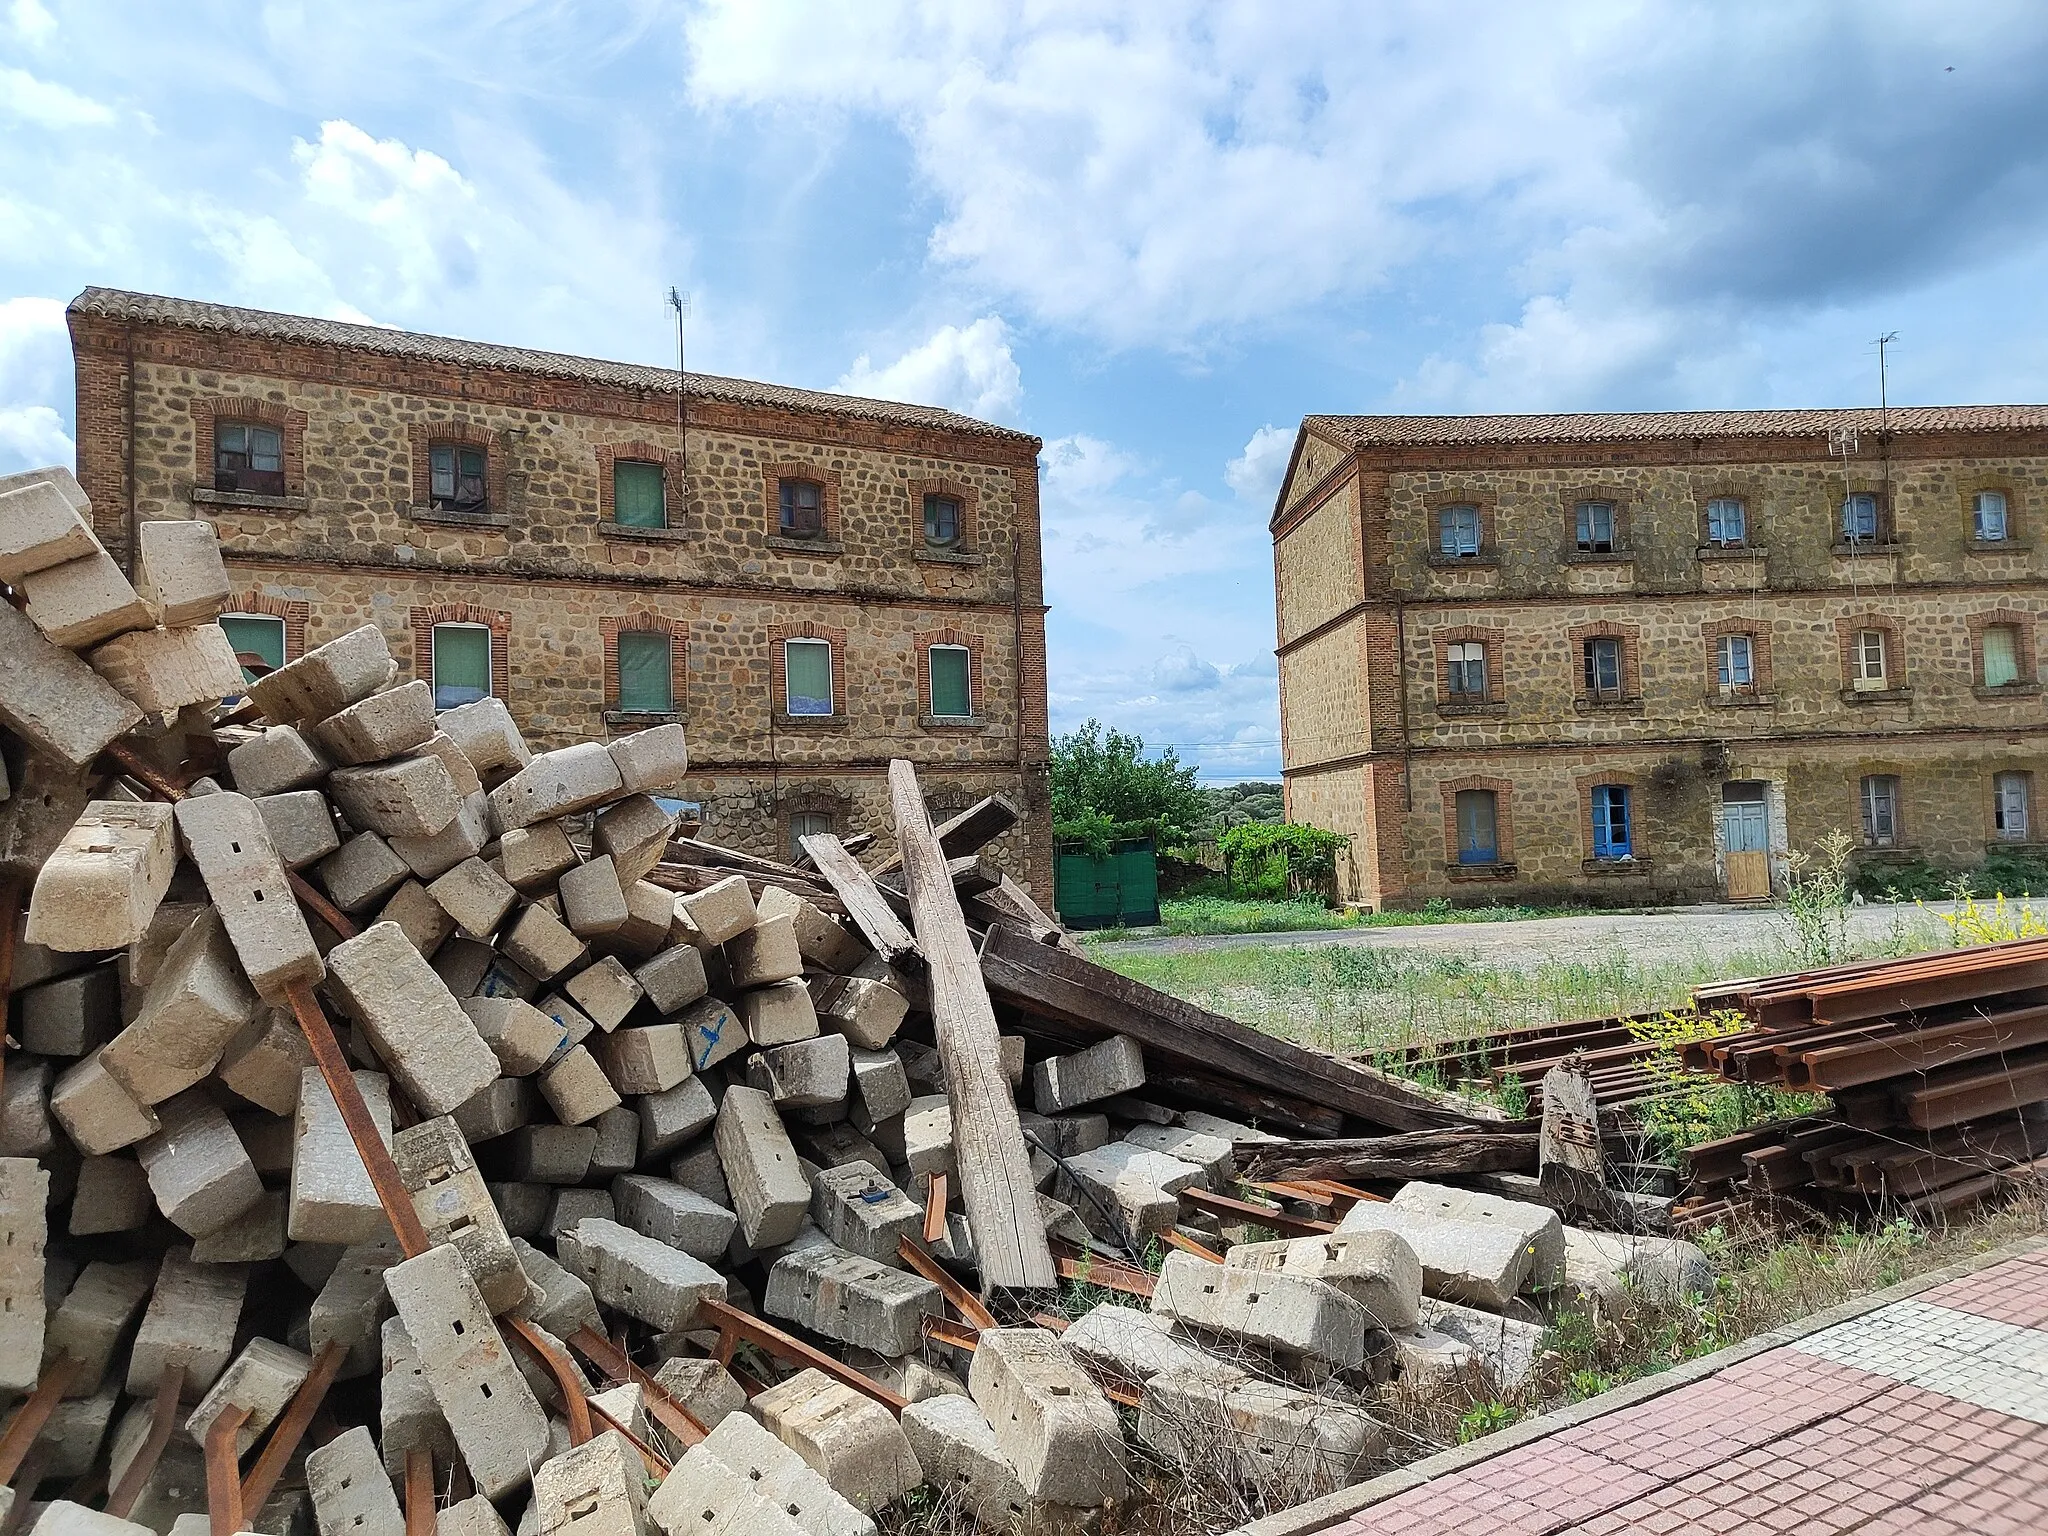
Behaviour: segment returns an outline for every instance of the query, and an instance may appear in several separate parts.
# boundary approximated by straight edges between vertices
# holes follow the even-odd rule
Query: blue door
[[[1628,786],[1597,786],[1592,790],[1593,856],[1599,859],[1620,859],[1632,856],[1632,830]]]

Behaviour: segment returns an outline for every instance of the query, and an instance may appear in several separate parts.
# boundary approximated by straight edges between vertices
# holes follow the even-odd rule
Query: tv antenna
[[[678,367],[678,428],[679,432],[677,497],[680,511],[687,512],[687,376],[685,368],[686,323],[691,307],[690,295],[671,285],[666,300],[675,313]]]

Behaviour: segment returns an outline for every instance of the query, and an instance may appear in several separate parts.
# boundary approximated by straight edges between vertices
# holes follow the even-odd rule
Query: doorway
[[[1758,781],[1736,781],[1723,784],[1721,815],[1725,892],[1728,901],[1764,901],[1771,896],[1765,783]]]

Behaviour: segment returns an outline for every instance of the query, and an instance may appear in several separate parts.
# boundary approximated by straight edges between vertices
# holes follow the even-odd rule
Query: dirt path
[[[1333,944],[1464,955],[1496,965],[1534,964],[1574,953],[1604,954],[1618,948],[1644,964],[1683,960],[1698,954],[1768,953],[1786,945],[1792,933],[1786,916],[1774,910],[1730,907],[1696,907],[1656,913],[1592,914],[1501,922],[1472,922],[1286,933],[1135,939],[1102,946],[1107,953],[1184,953],[1249,946],[1307,946]],[[1948,909],[1948,903],[1931,903],[1925,908],[1873,904],[1850,910],[1850,937],[1860,944],[1878,944],[1897,932],[1911,937],[1915,948],[1945,945],[1948,933],[1934,914]]]

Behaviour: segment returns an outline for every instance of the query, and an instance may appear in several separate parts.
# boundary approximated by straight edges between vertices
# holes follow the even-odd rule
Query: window
[[[1576,508],[1576,542],[1578,551],[1593,553],[1608,553],[1616,550],[1614,503],[1603,501],[1581,501]]]
[[[454,708],[491,695],[491,637],[489,629],[479,624],[442,624],[434,626],[431,633],[431,682],[434,708],[438,711]]]
[[[430,502],[436,508],[475,512],[486,510],[486,451],[480,447],[458,444],[434,444],[429,448]]]
[[[1630,792],[1627,786],[1603,785],[1592,788],[1591,803],[1593,853],[1596,859],[1624,859],[1632,857],[1632,838]]]
[[[219,622],[236,654],[246,681],[253,681],[285,665],[285,624],[282,618],[264,615],[222,614]]]
[[[613,491],[614,519],[620,526],[658,528],[666,527],[666,515],[663,470],[659,464],[645,461],[615,460],[613,466]]]
[[[961,534],[961,503],[958,498],[940,494],[926,494],[923,499],[924,536],[927,547],[948,549],[958,545]]]
[[[2003,841],[2027,841],[2029,824],[2030,775],[2022,772],[2002,772],[1994,775],[1994,821],[1997,837]]]
[[[1484,643],[1462,642],[1449,645],[1447,649],[1447,692],[1452,699],[1463,702],[1484,702],[1488,694],[1486,651]]]
[[[1744,502],[1740,498],[1722,497],[1710,499],[1707,505],[1707,537],[1710,544],[1723,547],[1740,546],[1746,542],[1746,510]]]
[[[971,718],[970,655],[967,646],[939,645],[929,647],[930,712],[933,717],[963,719]]]
[[[817,482],[794,479],[784,479],[779,482],[779,531],[783,537],[818,538],[823,532],[823,487]]]
[[[232,421],[216,421],[214,429],[214,489],[281,497],[285,493],[282,431],[275,427]]]
[[[830,642],[816,640],[786,640],[784,644],[785,690],[786,713],[791,716],[831,716],[834,711],[832,658]]]
[[[666,631],[620,630],[617,636],[618,711],[626,713],[668,714],[674,711],[672,659],[673,639]]]
[[[1491,864],[1499,862],[1497,823],[1497,799],[1494,791],[1481,789],[1459,790],[1455,796],[1455,814],[1458,842],[1455,860],[1461,864]]]
[[[1745,634],[1728,634],[1719,636],[1717,664],[1719,687],[1725,692],[1754,688],[1754,638]]]
[[[2014,625],[1994,625],[1986,628],[1982,635],[1983,685],[1989,689],[2021,683],[2019,633]]]
[[[802,854],[801,839],[806,836],[829,834],[835,831],[835,817],[829,812],[792,812],[789,817],[788,857],[793,862]]]
[[[1843,542],[1852,544],[1875,543],[1879,537],[1879,518],[1878,499],[1874,494],[1858,493],[1846,496],[1842,505],[1841,526]]]
[[[1895,775],[1869,775],[1861,779],[1861,811],[1863,838],[1868,846],[1886,847],[1895,845],[1898,839],[1898,807],[1899,781]]]
[[[1481,543],[1481,523],[1479,507],[1468,504],[1458,504],[1443,508],[1439,514],[1440,549],[1443,555],[1455,558],[1469,558],[1479,555]]]
[[[1863,629],[1855,634],[1852,651],[1852,688],[1857,691],[1882,691],[1889,686],[1887,667],[1887,635],[1882,629]]]
[[[1622,641],[1612,637],[1598,637],[1585,640],[1583,650],[1583,672],[1585,693],[1596,699],[1619,699],[1622,695]]]
[[[1979,491],[1973,497],[1973,537],[1980,542],[2003,542],[2008,539],[2007,500],[2003,491]]]

